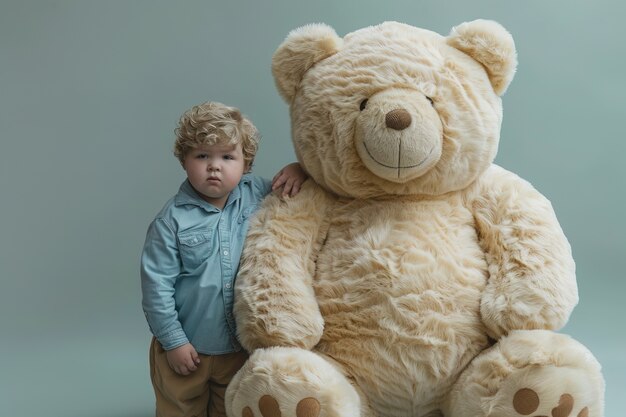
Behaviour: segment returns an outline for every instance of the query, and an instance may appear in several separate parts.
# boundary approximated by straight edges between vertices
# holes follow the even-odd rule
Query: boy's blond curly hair
[[[202,145],[225,144],[235,145],[240,143],[242,147],[245,167],[248,171],[252,166],[253,161],[257,151],[260,138],[259,132],[249,119],[242,115],[239,109],[216,102],[205,102],[186,111],[180,118],[178,126],[175,130],[176,138],[174,149],[174,154],[182,164],[189,151]]]

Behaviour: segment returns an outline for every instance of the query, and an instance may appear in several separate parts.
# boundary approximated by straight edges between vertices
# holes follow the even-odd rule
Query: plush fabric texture
[[[602,417],[604,385],[599,364],[585,347],[569,337],[552,332],[564,326],[578,300],[574,263],[569,245],[549,201],[526,181],[493,163],[499,141],[502,116],[501,96],[511,81],[518,61],[512,36],[497,22],[480,20],[459,25],[447,37],[394,21],[364,28],[340,38],[331,27],[321,24],[304,26],[292,32],[274,54],[272,66],[278,90],[290,106],[293,142],[298,159],[311,176],[297,196],[287,199],[270,195],[251,223],[235,290],[235,312],[241,344],[254,354],[228,388],[226,402],[230,417],[313,416],[503,416]]]

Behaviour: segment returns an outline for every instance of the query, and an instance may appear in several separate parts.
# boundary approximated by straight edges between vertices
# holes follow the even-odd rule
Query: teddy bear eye
[[[368,100],[369,99],[365,99],[361,101],[360,106],[360,111],[363,111],[365,108],[367,104]]]

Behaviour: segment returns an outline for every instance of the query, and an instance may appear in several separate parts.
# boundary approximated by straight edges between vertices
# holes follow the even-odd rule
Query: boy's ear
[[[453,28],[446,40],[447,44],[463,52],[481,64],[486,70],[495,93],[501,96],[506,90],[513,78],[517,65],[517,57],[515,45],[512,37],[508,31],[498,23],[494,21],[480,19],[460,24]]]
[[[329,25],[321,24],[315,24],[305,25],[290,32],[284,41],[275,52],[272,59],[272,71],[279,94],[289,103],[292,101],[306,71],[310,69],[314,64],[334,54],[340,50],[343,41]]]

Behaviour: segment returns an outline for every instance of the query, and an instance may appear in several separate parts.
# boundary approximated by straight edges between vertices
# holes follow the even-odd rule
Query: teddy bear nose
[[[397,130],[402,130],[408,127],[411,123],[411,116],[407,110],[401,109],[396,109],[387,113],[385,118],[386,126],[392,129]]]

